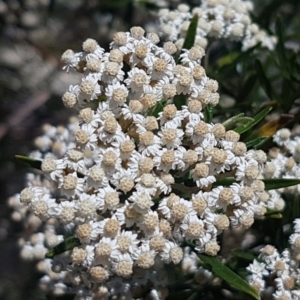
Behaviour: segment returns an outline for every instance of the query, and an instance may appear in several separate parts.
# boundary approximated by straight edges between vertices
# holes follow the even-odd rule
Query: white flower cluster
[[[193,242],[196,251],[215,256],[220,249],[216,237],[230,226],[248,228],[253,224],[255,217],[264,215],[266,207],[259,197],[264,190],[264,184],[259,178],[267,157],[263,151],[247,151],[246,145],[239,141],[239,134],[231,130],[227,131],[222,124],[205,123],[202,111],[203,106],[218,104],[217,82],[208,78],[200,64],[205,51],[200,47],[194,47],[182,54],[178,65],[171,55],[177,51],[175,45],[168,41],[162,48],[155,45],[159,40],[156,34],[150,34],[145,38],[143,29],[135,26],[130,32],[116,32],[109,52],[105,52],[95,40],[89,39],[83,43],[83,52],[77,53],[69,50],[63,54],[63,60],[71,67],[84,74],[81,83],[70,87],[63,97],[66,107],[79,107],[79,127],[74,134],[75,144],[71,141],[64,147],[65,155],[46,155],[42,161],[41,168],[51,185],[47,192],[33,184],[21,192],[20,199],[40,219],[60,224],[62,230],[77,237],[82,244],[72,249],[71,253],[55,258],[53,267],[58,272],[65,272],[79,298],[90,299],[121,295],[129,300],[148,285],[162,300],[166,295],[167,276],[164,269],[165,264],[179,264],[183,258],[182,242]],[[180,94],[186,96],[186,104],[177,109],[173,103]],[[229,186],[215,185],[218,180],[229,177],[237,181]],[[68,138],[70,131],[61,129],[62,140]],[[156,116],[151,114],[161,107]],[[166,99],[168,105],[162,105]]]
[[[169,40],[176,41],[176,46],[181,50],[191,19],[195,13],[199,16],[196,35],[195,44],[200,46],[206,48],[210,38],[220,39],[223,38],[242,42],[242,51],[244,51],[260,43],[269,50],[274,50],[277,40],[275,36],[270,36],[256,24],[251,21],[250,13],[253,8],[252,2],[240,0],[202,0],[200,6],[194,8],[190,12],[190,7],[185,4],[180,4],[176,10],[172,11],[165,9],[160,10],[159,14],[160,18],[160,32]]]
[[[256,290],[267,294],[272,293],[274,299],[281,300],[281,299],[288,300],[295,300],[300,299],[300,291],[298,287],[300,283],[299,271],[300,255],[300,219],[295,219],[294,224],[294,233],[289,237],[290,248],[286,249],[281,253],[273,246],[269,245],[266,246],[260,250],[259,260],[254,260],[253,263],[246,268],[252,274],[248,277],[248,281]]]
[[[273,140],[277,147],[271,148],[269,151],[268,156],[270,160],[267,162],[266,167],[263,174],[265,178],[288,178],[286,179],[300,178],[300,137],[299,132],[296,131],[300,128],[296,128],[292,131],[286,128],[281,129],[277,131],[273,138]],[[286,193],[300,194],[300,185],[296,185],[279,191],[281,192]]]

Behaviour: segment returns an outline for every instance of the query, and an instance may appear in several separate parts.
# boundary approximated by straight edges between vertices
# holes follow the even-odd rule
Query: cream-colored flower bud
[[[212,152],[212,159],[215,163],[220,165],[224,163],[225,162],[227,158],[227,154],[225,150],[216,148],[214,148]]]
[[[108,134],[112,134],[111,135],[116,133],[118,127],[118,123],[116,119],[114,118],[109,118],[105,120],[104,125],[104,129]]]
[[[159,228],[161,232],[162,232],[164,236],[169,236],[171,232],[172,229],[170,223],[166,220],[162,219],[161,221],[160,219]]]
[[[158,228],[159,222],[158,217],[156,215],[148,214],[149,215],[145,215],[144,218],[143,225],[144,225],[146,229],[151,231],[155,229],[157,226]]]
[[[77,177],[72,175],[73,174],[69,174],[63,177],[63,188],[67,190],[71,190],[75,189],[77,185],[78,179]]]
[[[220,250],[220,246],[218,245],[216,241],[210,241],[205,244],[205,254],[206,254],[210,256],[216,256],[219,250]]]
[[[138,40],[142,39],[142,38],[144,35],[145,31],[142,27],[138,26],[136,26],[131,28],[130,27],[130,32],[132,37]]]
[[[67,64],[67,65],[72,63],[73,59],[75,58],[75,54],[73,50],[69,49],[67,50],[63,53],[61,57],[61,61],[65,64]]]
[[[194,129],[194,133],[199,136],[207,134],[209,131],[208,125],[205,122],[201,121],[199,121],[201,122],[196,125],[195,125]]]
[[[83,157],[83,152],[77,149],[70,149],[70,151],[69,149],[67,153],[68,155],[70,160],[76,162],[82,159]]]
[[[75,218],[75,214],[76,210],[72,207],[64,207],[61,212],[59,216],[60,219],[62,223],[67,224],[71,223]]]
[[[216,93],[218,89],[218,82],[216,80],[210,79],[205,83],[205,88],[211,92],[214,93]]]
[[[108,192],[105,196],[104,201],[105,199],[105,203],[107,207],[107,208],[111,210],[116,208],[118,205],[120,201],[119,196],[120,195],[116,192]]]
[[[285,166],[286,169],[290,171],[291,170],[295,167],[296,163],[293,157],[291,157],[287,159],[284,166]]]
[[[118,236],[117,239],[117,243],[119,251],[123,252],[121,253],[127,252],[131,244],[130,238],[126,236]]]
[[[145,120],[145,128],[147,131],[151,131],[155,130],[159,128],[158,123],[156,117],[152,116],[147,116]]]
[[[214,224],[218,230],[222,230],[222,231],[228,228],[229,228],[230,223],[229,218],[225,215],[219,215],[215,218],[214,223]]]
[[[122,177],[119,184],[119,188],[125,193],[126,193],[132,190],[135,184],[134,183],[133,179],[129,177],[125,176],[123,177]]]
[[[167,207],[171,209],[175,203],[179,201],[180,199],[180,197],[173,193],[171,193],[168,199],[167,203]]]
[[[172,261],[175,265],[180,263],[183,257],[183,252],[181,247],[175,247],[170,250],[170,257]]]
[[[35,215],[40,218],[43,218],[46,214],[48,210],[48,206],[46,202],[44,201],[38,200],[40,201],[35,201],[32,205],[32,210]]]
[[[155,61],[153,65],[154,69],[158,72],[164,72],[166,71],[168,66],[168,62],[164,59],[159,58],[159,59]]]
[[[150,158],[147,157],[140,159],[138,163],[139,171],[143,173],[150,173],[152,170],[154,166],[153,160]]]
[[[196,100],[193,99],[189,100],[188,104],[188,108],[191,113],[195,113],[197,114],[201,112],[202,110],[202,106],[201,102],[197,100]]]
[[[146,146],[149,146],[153,144],[154,140],[154,134],[150,131],[146,131],[148,132],[145,132],[139,135],[139,137],[140,143]]]
[[[224,189],[220,192],[219,197],[219,199],[222,203],[227,204],[229,204],[233,198],[234,195],[231,189],[229,188],[222,188]]]
[[[103,163],[107,166],[111,166],[111,167],[116,165],[118,158],[118,156],[112,151],[108,151],[104,153],[103,158]]]
[[[233,152],[236,156],[242,156],[246,153],[247,149],[246,145],[244,145],[246,144],[242,142],[238,142],[234,145]]]
[[[82,130],[78,130],[75,134],[75,138],[76,142],[82,145],[86,144],[89,140],[89,134],[86,132]]]
[[[176,106],[173,104],[169,104],[165,106],[163,110],[163,114],[166,118],[167,119],[171,120],[176,116],[177,110]]]
[[[104,228],[106,232],[107,233],[112,236],[115,236],[118,232],[120,228],[120,223],[115,219],[109,219],[105,224]]]
[[[127,261],[120,261],[117,265],[116,270],[116,274],[121,277],[127,278],[131,276],[133,272],[132,267],[133,269],[133,264],[131,262]]]
[[[127,42],[127,36],[126,32],[118,32],[116,33],[115,33],[113,37],[113,41],[119,46],[125,46]]]
[[[141,253],[138,259],[137,263],[139,267],[143,269],[147,269],[151,268],[154,264],[154,259],[153,255],[149,252],[145,252]]]
[[[55,160],[51,157],[46,157],[42,162],[41,168],[43,172],[49,173],[56,170],[56,165]]]
[[[254,218],[253,217],[249,215],[246,215],[240,218],[240,222],[243,228],[246,229],[250,228],[254,222]]]
[[[277,158],[278,154],[280,153],[280,149],[275,147],[274,147],[270,149],[269,148],[268,156],[273,159]]]
[[[123,103],[127,101],[126,100],[128,96],[129,93],[128,90],[124,90],[123,88],[116,88],[113,92],[113,97],[112,95],[113,100],[119,103]]]
[[[109,60],[112,62],[121,63],[123,60],[124,55],[123,52],[122,52],[118,49],[114,49],[110,51]]]
[[[231,142],[238,142],[240,138],[240,134],[232,130],[230,130],[226,132],[225,137],[226,141]]]
[[[275,247],[271,245],[269,245],[265,246],[265,247],[261,249],[261,253],[265,254],[265,255],[269,256],[273,255],[275,251]]]
[[[92,231],[92,227],[88,224],[80,224],[82,225],[78,225],[76,232],[78,238],[82,240],[84,240],[89,239]]]
[[[100,60],[96,58],[93,58],[91,59],[86,62],[86,66],[91,72],[95,72],[96,73],[100,71],[101,67],[101,60]]]
[[[95,249],[95,252],[96,256],[103,257],[107,258],[110,257],[110,256],[112,252],[112,247],[107,243],[100,243],[100,245],[99,243]]]
[[[174,97],[177,93],[176,86],[175,84],[168,84],[163,86],[163,93],[166,99],[170,99]]]
[[[72,249],[71,259],[74,264],[81,264],[84,260],[86,258],[87,254],[86,250],[85,250],[81,248],[76,247]]]
[[[194,239],[195,239],[199,238],[202,233],[203,233],[204,229],[202,225],[200,223],[196,222],[191,222],[193,223],[190,223],[188,228],[187,230],[187,234]]]
[[[97,49],[98,44],[96,40],[89,38],[83,43],[83,45],[82,46],[84,51],[86,51],[92,53]]]
[[[251,188],[252,188],[254,192],[263,192],[265,189],[265,185],[263,181],[261,180],[253,180],[255,181],[251,184]]]
[[[97,282],[102,282],[108,279],[109,276],[108,273],[103,267],[99,266],[95,266],[90,269],[90,274],[93,281],[99,283]]]
[[[80,85],[80,90],[84,93],[88,95],[92,95],[94,92],[95,88],[95,84],[93,82],[86,80],[87,81],[82,81]]]
[[[124,142],[123,142],[120,147],[120,150],[125,154],[130,154],[134,151],[135,147],[135,145],[133,141],[132,140],[128,140]]]
[[[164,138],[166,142],[172,142],[176,140],[177,136],[177,130],[174,128],[168,128],[163,131],[163,138]]]
[[[161,158],[162,163],[166,165],[172,165],[175,161],[175,154],[174,150],[168,150],[164,152]]]
[[[167,42],[163,45],[163,48],[167,54],[173,55],[174,54],[177,52],[177,48],[175,44],[172,42],[169,41]]]
[[[210,104],[213,106],[215,106],[219,104],[220,97],[219,93],[211,93],[210,98]]]
[[[103,179],[105,175],[105,173],[103,169],[99,166],[97,165],[95,165],[89,169],[89,174],[92,179],[97,182],[101,182]]]
[[[216,138],[221,138],[225,137],[226,131],[225,126],[219,123],[217,124],[215,124],[212,129],[212,133],[214,134]]]
[[[153,237],[150,241],[150,248],[151,250],[160,251],[158,252],[163,251],[163,250],[165,246],[165,239],[163,237],[159,236],[157,236]]]
[[[242,187],[239,193],[241,200],[244,202],[252,200],[254,197],[254,193],[251,187],[247,186],[243,186],[245,187]]]
[[[143,87],[147,82],[147,78],[145,74],[141,73],[135,73],[132,77],[132,82],[138,87]]]
[[[187,206],[182,203],[177,203],[177,204],[175,203],[172,208],[171,211],[171,215],[176,219],[183,219],[186,215],[188,211]]]
[[[207,177],[209,173],[209,166],[207,164],[203,163],[198,163],[200,164],[196,164],[194,171],[198,177],[203,178]]]
[[[157,100],[158,100],[155,94],[146,94],[141,100],[141,102],[146,109],[152,108],[153,107],[157,104]]]
[[[188,72],[184,72],[179,78],[179,84],[184,87],[190,87],[193,82],[193,76]]]
[[[65,92],[62,98],[63,103],[65,107],[70,108],[72,108],[77,102],[77,98],[75,94],[67,92]]]
[[[133,113],[139,113],[143,110],[143,106],[141,102],[138,100],[130,100],[129,105],[129,110]]]
[[[162,180],[164,184],[168,186],[175,183],[175,179],[174,178],[171,174],[167,173],[161,173],[160,175],[160,179]]]
[[[198,98],[199,102],[200,100],[202,104],[206,105],[210,103],[211,93],[211,92],[207,90],[203,90],[199,95]]]
[[[148,33],[147,33],[146,37],[154,44],[158,44],[160,40],[158,35],[156,33],[152,32]]]
[[[104,299],[108,296],[109,292],[107,287],[105,286],[100,286],[96,287],[93,291],[92,298],[92,300],[99,300]]]
[[[81,110],[80,109],[79,116],[84,122],[88,123],[92,121],[94,116],[94,113],[92,109],[90,108],[86,108]]]
[[[267,161],[267,157],[266,153],[262,150],[257,150],[256,152],[255,150],[254,156],[253,156],[255,160],[259,163],[265,163]]]
[[[105,65],[105,71],[109,74],[107,75],[113,76],[117,76],[118,73],[120,69],[120,65],[116,62],[107,62]]]
[[[192,200],[192,205],[195,211],[200,215],[203,213],[207,206],[207,203],[205,199],[201,198],[196,198]]]
[[[252,180],[256,179],[259,176],[260,172],[257,166],[255,165],[251,165],[247,167],[245,171],[245,175],[247,179]]]
[[[192,71],[192,75],[195,80],[199,80],[203,78],[206,74],[205,69],[201,66],[199,65],[198,67],[198,65],[194,67]]]
[[[198,155],[196,151],[195,150],[191,150],[189,149],[188,151],[184,153],[183,158],[183,162],[189,165],[191,165],[195,164],[198,160]]]
[[[269,162],[265,165],[264,174],[266,178],[270,178],[273,177],[273,176],[276,171],[276,165],[274,163],[270,162]]]
[[[79,209],[80,215],[85,216],[91,216],[96,212],[96,208],[94,203],[88,199],[87,199],[80,202]]]
[[[205,55],[205,51],[202,47],[196,46],[193,47],[189,50],[188,55],[189,59],[195,61],[199,60]]]
[[[138,45],[137,44],[135,48],[135,52],[136,56],[140,59],[144,59],[147,55],[148,51],[147,45],[143,44],[139,44]]]

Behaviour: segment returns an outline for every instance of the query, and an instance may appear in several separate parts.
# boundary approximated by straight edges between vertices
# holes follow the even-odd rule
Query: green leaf
[[[41,167],[42,161],[40,160],[33,159],[29,157],[20,155],[15,155],[15,158],[18,160],[30,165],[33,168],[41,170]]]
[[[232,184],[236,182],[235,178],[225,178],[223,179],[219,179],[215,182],[213,183],[213,187],[224,186],[226,187],[231,185]]]
[[[46,258],[52,258],[57,255],[70,250],[77,246],[81,245],[80,240],[77,238],[72,236],[65,239],[65,240],[53,248],[48,251],[45,255]]]
[[[259,81],[263,89],[269,98],[272,100],[277,99],[276,94],[273,89],[269,80],[266,75],[261,62],[257,59],[255,61],[255,67],[258,78]]]
[[[253,120],[253,118],[249,117],[245,117],[243,112],[242,114],[241,112],[241,114],[234,116],[233,117],[229,119],[224,122],[223,123],[223,124],[227,130],[231,128],[231,127],[237,123],[246,122],[254,121]]]
[[[253,127],[255,125],[265,118],[265,117],[272,109],[272,107],[268,107],[259,112],[254,118],[253,116],[253,120],[246,123],[234,129],[237,133],[241,134],[247,131]]]
[[[288,179],[276,178],[273,178],[269,179],[263,179],[263,181],[265,184],[265,189],[268,190],[278,189],[292,186],[300,184],[300,179]]]
[[[158,117],[159,112],[162,112],[164,107],[165,107],[165,105],[167,101],[167,100],[164,99],[162,100],[156,104],[156,105],[153,109],[149,110],[149,114],[147,115],[152,116]]]
[[[231,286],[241,291],[250,295],[255,299],[260,300],[260,296],[256,290],[252,287],[244,280],[234,272],[226,266],[216,257],[210,257],[202,254],[198,254],[199,257],[203,262],[211,267],[214,274],[215,275],[225,281]]]
[[[198,22],[199,16],[198,18],[198,14],[194,14],[187,31],[184,43],[182,47],[182,49],[191,49],[194,45],[196,34]]]
[[[176,95],[174,98],[173,102],[177,109],[180,110],[182,109],[182,106],[186,104],[186,97],[184,95],[180,94],[181,95]]]
[[[256,138],[245,143],[248,150],[254,148],[252,149],[257,149],[261,147],[270,137],[266,136],[261,137],[257,138]]]
[[[211,122],[213,117],[213,113],[214,109],[212,105],[208,104],[204,109],[204,116],[205,122],[209,123]]]
[[[246,250],[241,248],[235,248],[231,250],[231,254],[236,257],[241,258],[248,261],[253,261],[258,256],[255,256],[254,252],[250,250]]]

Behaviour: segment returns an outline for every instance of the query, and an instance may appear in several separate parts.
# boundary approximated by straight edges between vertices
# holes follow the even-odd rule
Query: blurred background
[[[39,293],[36,287],[38,275],[35,271],[35,262],[25,262],[20,259],[17,241],[22,234],[22,223],[10,220],[12,210],[7,205],[7,198],[21,191],[24,185],[24,177],[27,170],[25,165],[13,159],[16,154],[26,155],[34,149],[34,138],[41,134],[41,128],[43,124],[62,125],[66,124],[73,111],[65,109],[60,98],[70,84],[77,82],[77,74],[63,72],[60,60],[61,54],[68,49],[80,52],[82,43],[87,37],[96,39],[102,47],[107,50],[113,35],[116,31],[126,31],[133,26],[142,26],[148,31],[157,31],[157,11],[159,7],[175,8],[181,1],[156,0],[151,1],[117,0],[108,1],[104,0],[74,0],[70,1],[58,0],[0,0],[0,191],[1,195],[0,212],[0,256],[2,260],[0,266],[0,300],[39,299],[46,299],[43,295]],[[261,27],[274,32],[274,23],[277,15],[281,15],[286,33],[288,37],[285,46],[292,51],[299,51],[300,45],[300,9],[299,0],[255,0],[253,18]],[[197,5],[200,1],[187,1],[186,3]]]

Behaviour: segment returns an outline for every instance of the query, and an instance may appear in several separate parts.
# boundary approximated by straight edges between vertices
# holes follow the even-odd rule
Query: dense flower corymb
[[[202,111],[205,106],[218,104],[217,82],[207,77],[200,63],[205,51],[201,47],[195,46],[181,55],[181,63],[177,64],[172,56],[177,48],[170,41],[162,47],[156,46],[159,40],[156,34],[144,35],[144,29],[135,26],[130,32],[115,33],[110,52],[105,52],[92,38],[83,43],[83,53],[67,52],[62,59],[71,67],[84,74],[81,83],[70,87],[63,97],[63,101],[67,107],[74,106],[79,109],[79,128],[74,128],[74,141],[66,145],[65,154],[56,158],[53,154],[43,159],[42,167],[53,187],[47,191],[26,190],[20,200],[28,205],[39,218],[54,220],[79,239],[81,245],[74,248],[61,265],[61,270],[74,274],[74,284],[83,288],[77,293],[91,293],[107,287],[111,294],[128,293],[143,272],[141,287],[149,282],[159,291],[165,284],[163,268],[166,263],[179,264],[185,255],[181,247],[184,240],[194,243],[196,251],[216,256],[220,248],[216,237],[231,225],[249,229],[255,217],[264,214],[265,204],[258,198],[265,188],[259,177],[265,158],[259,151],[247,151],[246,144],[239,142],[240,134],[227,129],[221,124],[206,123]],[[228,186],[218,186],[218,178],[231,176],[236,182]],[[179,105],[176,96],[185,95],[186,103]],[[91,288],[87,290],[86,281],[91,282]],[[72,53],[73,59],[65,58],[68,53]],[[59,195],[55,200],[52,195]],[[71,267],[66,268],[69,261]]]

